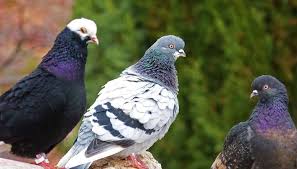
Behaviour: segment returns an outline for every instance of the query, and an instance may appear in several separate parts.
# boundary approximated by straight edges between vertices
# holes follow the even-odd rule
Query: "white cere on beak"
[[[75,19],[70,22],[67,26],[70,30],[77,33],[81,38],[81,40],[85,40],[88,37],[92,38],[86,43],[94,43],[98,44],[99,43],[98,39],[96,35],[97,31],[97,27],[95,22],[91,20],[85,18],[81,18],[79,19]]]
[[[175,60],[176,59],[180,57],[186,57],[186,55],[183,49],[178,50],[180,51],[175,51],[175,53],[173,55],[175,56]]]
[[[181,49],[179,50],[180,56],[185,57],[186,57],[186,55],[183,49]]]
[[[250,93],[250,98],[251,98],[258,95],[259,94],[257,90],[253,90],[251,94]]]

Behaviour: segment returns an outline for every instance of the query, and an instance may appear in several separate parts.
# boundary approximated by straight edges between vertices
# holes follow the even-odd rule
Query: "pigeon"
[[[252,92],[250,97],[258,96],[259,98],[258,102],[252,113],[247,121],[239,123],[230,130],[225,140],[223,150],[218,156],[213,164],[212,163],[211,169],[297,169],[297,132],[293,121],[288,111],[288,97],[285,85],[281,83],[278,79],[269,75],[262,75],[255,79],[252,84]]]
[[[147,168],[145,164],[138,158],[140,153],[151,147],[155,142],[163,137],[176,117],[179,110],[177,95],[178,93],[178,85],[177,72],[175,66],[175,62],[177,58],[186,56],[184,50],[185,43],[181,38],[173,35],[168,35],[160,38],[146,51],[144,55],[138,62],[124,70],[119,77],[107,83],[99,93],[96,100],[86,113],[80,127],[78,136],[73,146],[57,165],[57,167],[87,169],[96,160],[111,156],[124,157],[128,156],[134,167],[139,168]]]
[[[10,89],[0,96],[0,140],[11,145],[11,153],[19,157],[36,158],[36,163],[41,165],[48,162],[45,154],[54,148],[56,144],[63,140],[66,136],[75,126],[86,111],[86,97],[84,79],[85,66],[87,58],[87,45],[90,43],[98,44],[99,42],[96,36],[97,26],[92,20],[82,18],[72,20],[59,34],[56,39],[53,46],[43,58],[41,62],[33,72],[22,79],[18,82]]]

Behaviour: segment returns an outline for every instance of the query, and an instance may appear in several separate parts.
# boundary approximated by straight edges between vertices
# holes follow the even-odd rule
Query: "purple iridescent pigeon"
[[[54,146],[64,139],[79,121],[86,109],[86,97],[84,81],[84,75],[87,56],[87,47],[88,43],[94,43],[98,44],[98,40],[96,36],[97,28],[96,24],[92,21],[84,18],[72,20],[57,37],[52,48],[43,58],[41,62],[33,72],[22,79],[0,97],[0,140],[11,145],[11,151],[13,155],[29,158],[37,157],[36,163],[40,163],[47,162],[45,154],[49,152]]]
[[[273,77],[268,75],[264,75],[256,78],[252,84],[252,90],[251,97],[258,96],[259,100],[250,117],[247,121],[239,123],[231,129],[225,140],[223,151],[218,156],[210,169],[297,169],[297,134],[296,129],[288,110],[288,97],[286,88],[280,81]]]

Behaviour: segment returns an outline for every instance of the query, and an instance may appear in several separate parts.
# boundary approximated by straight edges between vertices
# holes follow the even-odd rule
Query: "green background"
[[[164,169],[205,169],[209,167],[222,148],[224,138],[229,129],[238,122],[246,120],[256,102],[249,99],[250,85],[253,79],[259,75],[270,74],[275,76],[285,83],[288,88],[290,100],[290,111],[296,122],[297,105],[293,103],[297,101],[297,60],[296,53],[297,48],[296,27],[297,23],[296,14],[297,2],[289,0],[203,0],[196,1],[192,0],[179,1],[175,0],[151,1],[117,0],[77,0],[74,6],[73,17],[85,17],[95,20],[99,28],[98,33],[100,40],[100,47],[90,46],[88,59],[86,80],[89,105],[94,102],[97,94],[103,85],[110,80],[117,77],[123,69],[136,62],[143,54],[146,49],[158,38],[167,34],[172,34],[180,36],[185,40],[187,57],[179,59],[176,64],[178,72],[180,90],[179,94],[180,110],[179,115],[167,134],[162,140],[157,142],[150,150],[162,165]]]

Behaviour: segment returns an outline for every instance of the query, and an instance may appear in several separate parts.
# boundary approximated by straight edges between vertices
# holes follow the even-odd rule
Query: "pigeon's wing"
[[[296,169],[297,167],[296,163],[297,157],[297,133],[295,128],[291,129],[283,130],[276,130],[262,134],[262,133],[253,138],[252,143],[252,153],[255,160],[254,165],[255,169],[259,168],[280,169]]]
[[[59,84],[57,84],[53,76],[43,70],[38,68],[29,75],[22,79],[9,90],[3,94],[0,98],[0,140],[5,142],[10,143],[23,138],[23,136],[28,136],[34,134],[34,131],[39,130],[38,125],[43,125],[41,124],[47,120],[55,118],[55,112],[58,112],[62,109],[65,99],[62,92],[56,91]]]
[[[136,143],[142,143],[151,139],[159,139],[164,136],[175,117],[178,111],[178,104],[176,94],[158,84],[147,81],[136,76],[122,76],[112,81],[108,82],[100,92],[98,97],[93,105],[89,109],[85,116],[84,122],[80,132],[78,137],[77,142],[89,141],[86,147],[77,154],[76,156],[72,157],[66,165],[66,168],[69,168],[100,159],[117,153]],[[91,123],[91,128],[88,127]],[[85,129],[83,126],[88,126]]]
[[[211,169],[224,169],[233,168],[248,169],[252,169],[253,163],[253,161],[251,152],[251,143],[250,141],[254,135],[253,131],[252,130],[249,126],[247,122],[242,122],[233,127],[228,134],[225,140],[223,151],[219,154],[214,162],[211,167]]]
[[[150,138],[160,134],[160,130],[164,130],[164,127],[169,125],[174,119],[178,111],[178,103],[176,94],[158,84],[147,81],[135,76],[123,76],[106,84],[105,88],[99,93],[99,96],[86,115],[92,114],[91,122],[93,126],[93,132],[97,134],[99,139],[103,141],[114,140],[114,141],[118,140],[129,139],[133,140],[137,143],[141,143]]]

